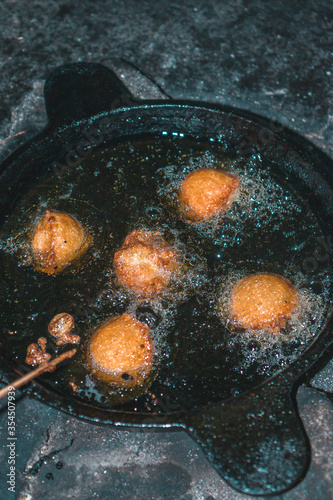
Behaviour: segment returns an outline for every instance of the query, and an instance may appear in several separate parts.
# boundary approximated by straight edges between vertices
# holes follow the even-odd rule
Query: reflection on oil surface
[[[23,363],[28,345],[42,336],[48,337],[48,351],[54,356],[65,349],[55,344],[47,332],[47,326],[54,316],[64,311],[73,316],[76,325],[74,333],[82,338],[78,354],[73,362],[44,377],[46,385],[60,392],[99,406],[122,408],[131,411],[158,412],[191,408],[224,399],[249,389],[278,372],[303,352],[321,330],[328,310],[331,272],[328,259],[322,259],[311,273],[305,265],[324,239],[323,231],[307,204],[288,183],[288,179],[257,153],[245,157],[224,149],[221,144],[177,138],[162,137],[137,139],[112,145],[89,156],[80,163],[37,184],[20,202],[3,226],[1,235],[2,283],[0,308],[4,347],[19,363]],[[104,383],[93,379],[86,363],[87,344],[96,328],[106,320],[125,313],[129,314],[148,325],[154,345],[153,362],[154,380],[148,392],[119,406],[119,396]],[[285,276],[301,291],[303,312],[278,334],[253,335],[249,332],[230,332],[222,310],[234,281],[253,272],[269,272]],[[113,266],[113,256],[133,230],[159,231],[182,257],[182,271],[170,286],[158,296],[148,299],[128,290],[117,281]],[[82,259],[59,274],[53,276],[33,270],[29,243],[35,222],[46,209],[64,211],[81,221],[92,236],[92,243]],[[238,176],[240,187],[229,210],[196,223],[183,219],[179,212],[178,193],[181,182],[189,172],[205,167],[220,169]],[[157,403],[172,400],[172,408]]]

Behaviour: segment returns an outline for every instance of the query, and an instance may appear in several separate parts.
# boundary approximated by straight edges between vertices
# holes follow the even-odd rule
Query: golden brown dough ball
[[[170,247],[159,232],[149,231],[135,230],[127,236],[121,248],[115,253],[114,260],[114,265],[117,276],[122,285],[145,297],[150,297],[158,294],[167,286],[179,266],[176,251]]]
[[[234,193],[239,186],[239,181],[237,177],[219,170],[208,168],[194,171],[188,174],[185,178],[180,188],[179,197],[180,206],[184,216],[192,221],[197,221],[208,218],[220,210],[225,211],[231,204],[231,200]]]
[[[256,330],[261,329],[266,329],[272,332],[276,332],[281,328],[285,326],[286,321],[295,310],[298,303],[298,293],[289,281],[285,278],[274,274],[266,273],[251,274],[237,282],[231,293],[231,306],[230,310],[233,322],[243,328]]]
[[[67,265],[85,252],[88,247],[88,239],[80,223],[72,216],[64,212],[59,212],[47,210],[45,215],[38,223],[34,231],[32,241],[32,249],[37,269],[46,273],[53,274],[59,272]]]
[[[143,384],[151,370],[152,362],[153,345],[149,334],[149,330],[147,325],[138,321],[126,313],[122,315],[110,320],[98,329],[93,335],[88,347],[88,362],[94,375],[101,380],[114,385],[118,388],[131,388],[135,386]]]

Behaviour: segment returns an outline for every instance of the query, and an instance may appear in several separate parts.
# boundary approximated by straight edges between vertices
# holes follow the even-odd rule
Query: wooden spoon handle
[[[49,371],[53,371],[57,365],[63,361],[72,357],[76,353],[77,349],[73,349],[66,352],[57,357],[50,361],[41,365],[32,371],[14,381],[0,390],[0,399],[7,395],[9,390],[13,389],[11,388],[17,389],[21,387],[43,373]]]

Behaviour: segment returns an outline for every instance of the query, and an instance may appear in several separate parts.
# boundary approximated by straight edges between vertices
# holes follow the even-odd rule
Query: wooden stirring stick
[[[72,357],[76,353],[77,349],[73,349],[66,352],[48,362],[43,364],[37,368],[23,376],[17,379],[13,382],[6,386],[0,390],[0,399],[7,395],[10,388],[18,389],[46,371],[53,371],[57,365],[63,361]]]

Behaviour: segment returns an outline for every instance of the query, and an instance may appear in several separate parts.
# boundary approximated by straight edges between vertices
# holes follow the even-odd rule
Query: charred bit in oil
[[[71,387],[74,393],[75,392],[76,392],[78,388],[78,386],[73,382],[69,382],[69,384]]]
[[[46,347],[47,341],[44,337],[40,337],[37,342],[37,344],[33,343],[28,346],[26,359],[25,360],[26,363],[32,366],[38,366],[36,365],[46,364],[50,360],[51,356],[50,354],[46,352]]]
[[[74,319],[70,314],[66,313],[60,313],[53,317],[51,321],[48,326],[48,330],[51,335],[56,338],[56,345],[58,346],[63,345],[68,343],[75,344],[80,343],[80,336],[69,333],[74,327]]]

